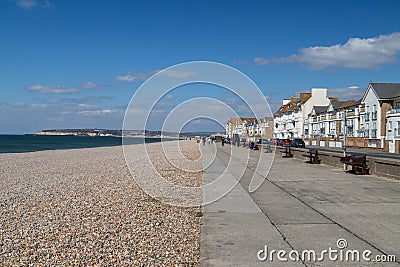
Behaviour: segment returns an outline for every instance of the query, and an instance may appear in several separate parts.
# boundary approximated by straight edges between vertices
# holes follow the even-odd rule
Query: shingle
[[[387,99],[391,98],[398,97],[400,96],[400,83],[371,83],[370,85],[372,86],[374,90],[378,95],[380,99]]]
[[[328,108],[328,106],[314,106],[314,110],[316,114],[319,114],[327,112]]]

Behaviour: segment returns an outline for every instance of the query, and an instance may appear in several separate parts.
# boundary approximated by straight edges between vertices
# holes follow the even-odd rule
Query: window
[[[365,121],[369,121],[369,106],[366,106],[365,109],[366,113],[365,114]]]
[[[377,138],[377,130],[376,129],[372,129],[371,132],[371,138]]]
[[[392,130],[392,121],[389,121],[388,124],[388,131],[391,132]]]
[[[393,112],[396,113],[400,113],[400,102],[396,102],[394,106],[394,108]]]
[[[347,132],[348,136],[353,137],[354,135],[354,127],[352,126],[348,126],[347,128]]]
[[[397,135],[400,135],[400,121],[397,121]]]
[[[376,105],[373,105],[372,112],[372,120],[377,120],[377,114]]]

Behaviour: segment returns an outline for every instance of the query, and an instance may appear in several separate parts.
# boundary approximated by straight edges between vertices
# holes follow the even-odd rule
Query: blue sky
[[[198,60],[216,61],[235,67],[253,79],[267,98],[273,111],[283,99],[302,91],[308,91],[313,87],[327,87],[330,95],[346,99],[359,97],[370,81],[399,82],[400,24],[400,1],[133,1],[17,0],[0,0],[0,133],[30,133],[46,128],[121,128],[125,109],[133,94],[145,79],[157,71],[179,63]],[[177,105],[184,95],[189,99],[193,91],[182,88],[163,100],[170,108]],[[213,86],[201,86],[203,95],[218,95]],[[226,94],[221,91],[218,98],[223,99]],[[180,75],[173,74],[171,78],[180,79]]]

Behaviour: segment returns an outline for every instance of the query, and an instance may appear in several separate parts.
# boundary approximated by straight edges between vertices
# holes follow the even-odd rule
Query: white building
[[[309,118],[309,122],[312,130],[308,137],[327,137],[334,138],[343,137],[346,129],[347,136],[352,137],[364,137],[364,109],[361,103],[361,99],[357,101],[352,99],[347,101],[337,101],[337,99],[331,99],[330,105],[326,107],[314,106]]]
[[[274,115],[274,138],[303,138],[309,135],[310,129],[309,116],[312,111],[314,106],[322,106],[326,107],[330,104],[330,100],[327,95],[327,89],[323,88],[313,88],[310,93],[300,93],[300,97],[293,97],[289,100],[285,99],[281,107]]]
[[[252,125],[257,124],[257,119],[255,118],[233,118],[229,120],[228,121],[226,127],[226,134],[228,138],[233,138],[236,134],[241,138],[247,138],[249,134],[249,130],[248,126]],[[253,133],[253,135],[255,131],[254,128],[252,128]],[[258,133],[258,128],[257,131]]]
[[[368,87],[361,102],[365,105],[365,138],[368,138],[368,145],[371,147],[385,148],[385,140],[386,142],[386,149],[390,152],[395,152],[400,149],[395,147],[396,141],[400,141],[400,83],[375,83],[371,82]]]

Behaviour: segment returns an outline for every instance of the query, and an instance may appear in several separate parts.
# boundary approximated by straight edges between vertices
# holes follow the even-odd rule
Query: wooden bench
[[[349,156],[341,157],[340,162],[345,164],[348,165],[352,166],[352,171],[356,174],[368,175],[369,173],[369,169],[367,163],[366,154],[356,153],[351,153],[351,155]]]
[[[308,163],[315,164],[320,164],[321,160],[319,158],[318,154],[318,150],[316,149],[309,149],[309,150],[308,154],[303,154],[303,156],[309,158],[309,159]]]
[[[293,156],[293,154],[291,152],[291,147],[287,145],[284,150],[281,150],[281,153],[283,153],[282,157],[287,158],[292,158]]]

